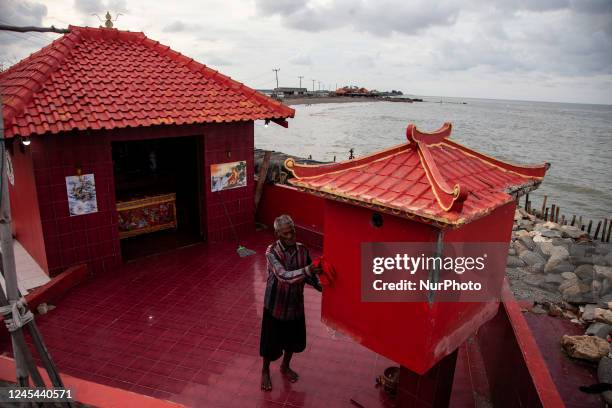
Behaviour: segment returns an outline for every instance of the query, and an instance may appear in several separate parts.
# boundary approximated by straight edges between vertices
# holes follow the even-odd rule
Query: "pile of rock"
[[[515,221],[507,264],[508,277],[517,297],[556,302],[560,300],[575,304],[598,303],[605,304],[612,301],[612,244],[592,241],[585,232],[574,226],[561,225],[553,222],[540,220],[519,208],[515,215]]]
[[[612,329],[612,244],[592,241],[587,234],[579,228],[540,220],[519,208],[515,214],[515,220],[507,264],[507,276],[515,296],[519,299],[533,300],[537,305],[531,311],[568,319],[586,328],[584,335],[562,337],[560,344],[570,357],[593,362],[598,364],[599,381],[609,383],[612,379],[612,350],[610,344]],[[612,405],[612,390],[602,394],[605,400]]]

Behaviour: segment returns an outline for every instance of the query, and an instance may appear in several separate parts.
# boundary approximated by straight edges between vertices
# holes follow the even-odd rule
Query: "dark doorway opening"
[[[112,142],[112,152],[117,206],[119,217],[119,229],[122,257],[125,261],[196,243],[203,239],[201,220],[201,177],[199,140],[196,136],[132,141]]]

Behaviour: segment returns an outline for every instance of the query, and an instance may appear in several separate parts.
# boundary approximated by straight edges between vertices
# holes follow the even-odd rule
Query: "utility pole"
[[[298,76],[299,80],[299,88],[301,88],[301,84],[302,78],[305,78],[302,76]]]
[[[315,84],[316,80],[314,79],[312,79],[312,90],[314,93],[315,89]]]
[[[278,71],[280,71],[280,68],[275,68],[277,69],[271,69],[275,72],[276,82],[276,88],[279,88],[278,75]]]
[[[318,89],[320,92],[321,88],[321,82],[320,81],[316,81],[318,82]]]

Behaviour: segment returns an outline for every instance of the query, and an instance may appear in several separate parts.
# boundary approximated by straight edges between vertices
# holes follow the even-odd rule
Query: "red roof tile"
[[[292,159],[287,159],[285,164],[295,177],[289,180],[291,184],[310,192],[332,198],[386,211],[409,218],[420,217],[422,221],[456,225],[469,222],[514,199],[512,195],[535,189],[542,180],[549,165],[523,166],[506,163],[473,150],[450,140],[451,124],[447,122],[442,128],[431,134],[422,133],[412,124],[408,125],[406,143],[356,159],[340,163],[321,165],[308,165],[298,164]]]
[[[282,124],[285,118],[294,116],[294,110],[220,73],[146,37],[143,33],[70,26],[72,31],[0,74],[0,87],[2,94],[4,120],[7,137],[59,132],[72,130],[103,129],[170,124],[187,124],[270,119]]]

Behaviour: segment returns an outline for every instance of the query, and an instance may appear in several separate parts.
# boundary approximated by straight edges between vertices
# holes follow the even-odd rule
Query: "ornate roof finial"
[[[111,15],[109,11],[108,10],[105,16],[106,20],[105,23],[105,27],[108,28],[113,28],[113,23]]]

